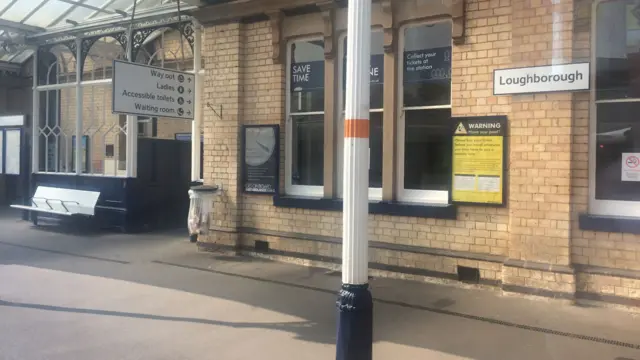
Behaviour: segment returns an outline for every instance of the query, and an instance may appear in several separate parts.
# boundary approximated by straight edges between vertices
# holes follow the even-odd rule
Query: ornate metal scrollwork
[[[117,33],[109,35],[118,41],[121,46],[124,49],[122,50],[126,50],[128,42],[126,32],[121,32]]]
[[[122,26],[114,26],[110,27],[107,27],[96,30],[88,31],[80,35],[83,37],[97,37],[99,38],[107,36],[113,36],[118,33],[123,33],[126,31],[126,27]]]
[[[150,27],[146,28],[135,29],[132,37],[133,39],[132,58],[136,59],[139,51],[143,46],[146,39],[154,32],[161,29],[166,28],[171,28],[176,30],[186,39],[190,46],[192,51],[195,39],[194,34],[193,24],[189,21],[190,22],[184,22],[180,24],[174,24]],[[126,47],[126,41],[125,43],[125,49]]]
[[[186,39],[190,46],[193,52],[193,48],[195,39],[195,33],[192,22],[191,21],[187,21],[187,22],[172,24],[170,27],[176,30]]]
[[[75,37],[70,35],[63,35],[65,36],[55,37],[44,40],[44,44],[50,44],[50,45],[63,43],[75,39]]]
[[[77,45],[75,39],[73,40],[69,40],[62,43],[60,44],[66,47],[71,53],[74,59],[76,59],[77,51]]]
[[[181,33],[185,38],[189,44],[193,52],[193,48],[195,40],[195,33],[192,22],[186,22],[181,25]]]
[[[158,28],[145,28],[143,29],[138,29],[133,31],[132,38],[132,59],[137,59],[137,55],[140,49],[143,45],[145,41],[154,31],[158,30]]]
[[[81,44],[81,58],[79,62],[78,63],[80,66],[80,70],[82,74],[84,70],[85,61],[89,53],[91,48],[100,38],[101,37],[97,36],[95,37],[94,37],[82,39]]]

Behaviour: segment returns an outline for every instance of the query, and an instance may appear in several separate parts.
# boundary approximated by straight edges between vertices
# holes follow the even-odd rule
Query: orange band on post
[[[344,138],[369,138],[369,119],[346,119],[344,126]]]

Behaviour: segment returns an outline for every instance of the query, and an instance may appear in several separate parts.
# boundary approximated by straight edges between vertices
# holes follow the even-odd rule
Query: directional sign
[[[194,119],[194,111],[195,79],[193,74],[115,60],[114,64],[113,79],[113,112],[133,115],[190,119]]]

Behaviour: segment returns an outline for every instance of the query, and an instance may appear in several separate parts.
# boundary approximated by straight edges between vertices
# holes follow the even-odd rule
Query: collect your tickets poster
[[[454,118],[455,127],[453,137],[452,172],[452,201],[459,203],[504,205],[505,140],[507,123],[506,117],[500,116],[492,117],[468,117]]]

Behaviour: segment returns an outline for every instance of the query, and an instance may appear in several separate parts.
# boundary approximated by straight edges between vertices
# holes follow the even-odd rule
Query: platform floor
[[[325,360],[335,358],[335,300],[340,278],[323,270],[242,257],[232,257],[198,252],[182,232],[143,235],[97,234],[72,235],[59,232],[54,227],[34,228],[14,212],[2,210],[0,214],[0,359],[36,360],[195,359]],[[499,292],[387,279],[373,279],[371,283],[375,300],[374,359],[418,359],[539,360],[579,359],[640,360],[640,315],[619,310],[565,305],[557,302],[500,296]]]

